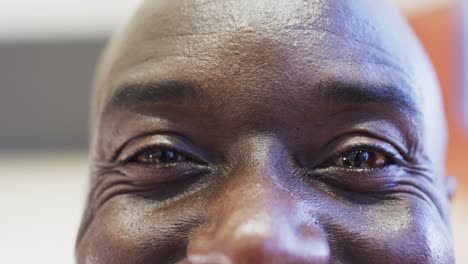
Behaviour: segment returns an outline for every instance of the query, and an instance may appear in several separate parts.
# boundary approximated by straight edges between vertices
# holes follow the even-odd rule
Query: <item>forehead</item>
[[[167,79],[188,79],[203,83],[221,77],[236,76],[236,84],[243,85],[239,80],[256,82],[248,86],[264,84],[268,82],[283,80],[287,77],[309,81],[333,78],[340,78],[355,82],[373,82],[373,79],[403,86],[414,86],[412,76],[413,67],[404,51],[409,50],[393,40],[404,37],[398,26],[399,20],[376,19],[386,4],[376,4],[372,1],[325,1],[264,1],[148,1],[136,15],[134,20],[112,48],[113,53],[108,60],[106,79],[98,87],[104,95],[102,104],[125,82],[145,82],[160,78]]]

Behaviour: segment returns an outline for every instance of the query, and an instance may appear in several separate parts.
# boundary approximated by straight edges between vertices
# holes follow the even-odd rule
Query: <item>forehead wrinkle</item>
[[[338,62],[343,63],[361,64],[362,63],[368,64],[369,63],[377,66],[381,65],[389,67],[397,71],[407,79],[410,80],[412,79],[407,70],[402,67],[402,63],[395,59],[391,52],[380,46],[374,43],[369,42],[362,39],[352,38],[348,39],[331,30],[303,29],[293,29],[301,32],[316,32],[321,31],[332,36],[337,41],[329,42],[331,41],[317,43],[313,43],[304,38],[303,34],[298,35],[297,39],[294,39],[292,46],[299,49],[316,60],[329,61],[332,63]],[[361,47],[358,51],[354,48],[348,49],[346,45],[342,45],[343,48],[333,53],[330,49],[336,50],[337,45],[336,43],[341,41],[349,43],[349,40],[372,50],[366,49],[366,55],[362,54]],[[331,37],[326,38],[331,40]],[[343,55],[346,51],[347,53]]]
[[[233,1],[226,0],[220,1],[179,1],[170,10],[162,9],[153,10],[153,13],[148,12],[142,12],[142,19],[152,20],[152,24],[141,24],[148,33],[157,33],[161,36],[168,36],[203,35],[222,32],[226,33],[240,31],[257,31],[257,35],[263,32],[275,33],[284,26],[306,21],[311,20],[313,25],[317,20],[321,19],[326,1],[317,0],[307,2],[307,9],[304,1],[241,1],[243,0]],[[158,24],[158,28],[154,29],[154,24]],[[299,14],[294,16],[290,14]]]
[[[369,76],[365,74],[370,70],[361,68],[366,68],[365,66],[370,63],[374,64],[377,66],[383,65],[388,66],[395,66],[396,64],[388,62],[382,58],[380,61],[373,61],[363,60],[362,62],[358,62],[353,59],[346,61],[342,61],[338,64],[336,60],[327,60],[330,61],[329,65],[335,65],[336,68],[339,64],[336,74],[339,78],[333,77],[336,79],[343,78],[339,81],[348,82],[356,82],[356,78],[349,79],[350,76],[346,77],[342,71],[356,68],[357,71],[351,71],[351,78],[352,76],[356,77],[359,76],[361,82],[365,82]],[[240,98],[244,98],[246,100],[240,100],[246,103],[251,101],[255,98],[260,99],[258,100],[263,101],[270,96],[264,97],[266,95],[262,95],[256,96],[248,93],[245,95],[240,94]],[[274,60],[269,62],[275,65],[281,61],[286,61],[290,59],[286,54],[286,58],[280,58],[283,56],[274,56]],[[391,86],[400,86],[401,83],[400,81],[391,80],[386,82],[384,82]],[[263,63],[267,63],[267,61],[262,60],[262,50],[258,50],[255,56],[259,56],[258,59]],[[258,70],[251,73],[251,74],[255,74],[257,80],[264,79],[266,78],[259,76],[260,72]],[[368,79],[372,86],[378,86],[382,84],[374,85],[377,81]],[[153,61],[146,67],[148,68],[152,68],[154,63],[159,64]],[[389,73],[387,74],[383,73],[382,76],[386,75],[389,76],[393,76],[396,74]],[[269,45],[272,43],[265,45],[271,48],[267,49],[271,51],[273,46]],[[278,54],[282,54],[281,49],[277,49]],[[400,72],[405,73],[401,68],[397,67]],[[272,73],[265,77],[274,77]],[[269,83],[264,83],[260,86],[267,86]],[[406,88],[411,86],[405,85],[401,85],[401,86]],[[214,64],[217,69],[223,71],[219,67]],[[372,77],[378,80],[382,77]],[[247,89],[253,88],[249,86],[245,88]],[[270,87],[269,91],[274,92],[272,89]],[[142,65],[138,65],[140,66],[136,68],[141,68]],[[286,71],[295,70],[293,69],[289,69]],[[281,92],[280,89],[276,91]],[[266,57],[267,60],[270,57]],[[341,67],[345,67],[340,70]],[[371,69],[374,71],[375,73],[375,69]],[[269,82],[267,78],[266,82]],[[222,103],[219,100],[218,103]],[[230,94],[232,92],[227,92]],[[307,78],[310,79],[310,76]],[[380,71],[381,69],[377,69]],[[260,73],[264,73],[263,71]]]
[[[301,0],[281,1],[274,1],[262,0],[258,1],[242,0],[227,0],[223,1],[217,1],[218,9],[212,7],[196,8],[192,13],[196,15],[195,20],[203,20],[205,22],[212,20],[213,10],[215,10],[215,22],[225,21],[227,18],[231,23],[232,29],[260,28],[264,30],[270,29],[274,31],[286,25],[290,25],[300,21],[303,23],[310,20],[312,25],[318,20],[322,18],[326,5],[323,1],[319,0],[305,1]],[[210,14],[204,18],[203,14]],[[209,25],[212,27],[217,25]],[[202,14],[200,19],[200,14]]]
[[[293,46],[302,46],[307,53],[320,51],[326,49],[325,54],[328,58],[324,56],[323,59],[327,59],[331,57],[345,62],[350,57],[353,61],[357,61],[361,60],[367,62],[371,59],[373,64],[381,64],[393,67],[403,74],[409,79],[411,79],[408,73],[408,69],[402,70],[408,66],[400,59],[401,55],[387,44],[388,40],[385,36],[381,36],[369,22],[358,17],[354,17],[351,24],[355,23],[357,27],[349,26],[350,22],[340,23],[335,23],[319,24],[315,27],[304,27],[300,25],[288,28],[288,31],[284,33],[284,38],[287,40],[293,39]],[[311,42],[311,37],[316,40]],[[343,22],[343,19],[338,20]],[[361,33],[366,31],[366,34]],[[357,28],[361,30],[354,30]]]
[[[136,46],[134,41],[129,45],[129,49],[123,57],[136,57],[135,49],[148,51],[153,54],[145,53],[141,61],[147,60],[151,57],[163,56],[165,43],[170,47],[172,51],[177,50],[184,56],[194,56],[204,47],[223,48],[222,40],[233,35],[255,36],[259,37],[268,33],[268,38],[276,39],[278,34],[287,31],[291,32],[287,27],[294,28],[299,23],[315,30],[318,34],[313,35],[308,41],[317,43],[321,35],[319,31],[332,33],[338,36],[340,34],[326,27],[335,26],[330,24],[330,12],[326,9],[344,9],[343,5],[335,3],[341,1],[325,1],[319,0],[306,2],[300,1],[281,2],[271,6],[271,1],[259,1],[252,3],[248,1],[226,1],[177,1],[179,7],[170,9],[170,13],[164,14],[164,9],[150,12],[142,17],[153,18],[151,23],[137,23],[145,28],[144,33],[138,36]],[[163,24],[170,25],[171,30],[160,30],[160,28],[168,28]],[[339,21],[344,21],[344,15],[339,15]],[[299,15],[291,17],[291,12]],[[153,24],[158,24],[156,31]],[[177,16],[177,20],[172,19]],[[146,36],[141,39],[141,35]],[[244,11],[251,10],[251,12]]]
[[[269,23],[250,23],[262,28],[247,30],[247,27],[235,26],[235,23],[229,22],[229,20],[243,20],[239,17],[246,16],[244,13],[240,15],[233,15],[230,17],[213,18],[207,17],[202,19],[196,18],[207,12],[202,11],[195,15],[191,15],[191,22],[201,20],[205,23],[200,27],[195,27],[196,30],[180,33],[172,30],[170,34],[154,36],[153,40],[161,39],[163,43],[167,41],[162,40],[165,36],[169,42],[175,38],[175,41],[182,44],[187,51],[199,51],[204,47],[223,48],[223,40],[234,43],[237,41],[232,36],[238,35],[240,39],[242,37],[251,39],[254,37],[263,38],[278,39],[278,35],[283,35],[285,39],[289,40],[294,39],[294,46],[297,42],[301,42],[300,38],[304,38],[303,32],[309,31],[316,33],[311,35],[307,39],[302,41],[302,44],[307,44],[310,48],[312,45],[319,46],[344,46],[342,45],[335,45],[329,40],[339,38],[343,39],[348,43],[350,38],[352,41],[373,49],[378,52],[388,60],[395,59],[396,56],[381,46],[379,41],[374,41],[375,37],[370,34],[363,35],[359,32],[368,32],[376,30],[362,30],[363,27],[372,29],[372,25],[367,21],[347,12],[345,15],[353,17],[342,18],[344,15],[337,16],[339,21],[346,21],[342,23],[331,23],[329,12],[324,9],[314,16],[306,16],[285,21],[278,21],[273,19],[276,26],[264,26]],[[358,23],[360,30],[357,32],[351,24],[351,30],[342,31],[344,27],[350,27],[349,24]],[[298,34],[293,32],[295,28],[299,30],[301,26],[305,30]],[[221,1],[222,4],[230,3],[233,1]],[[188,39],[184,38],[177,41],[178,37],[191,37]],[[184,55],[190,56],[190,52],[184,52]],[[315,1],[314,3],[319,3],[324,1]],[[234,9],[229,9],[231,14]],[[267,32],[273,33],[266,36]],[[203,6],[207,3],[203,1]],[[256,17],[261,16],[256,13]],[[369,39],[373,40],[371,42],[367,41]],[[348,22],[351,18],[352,23]],[[394,64],[403,64],[395,62]]]
[[[220,58],[220,54],[216,54],[210,51],[226,51],[226,43],[234,44],[243,49],[243,41],[255,41],[255,37],[261,39],[271,39],[278,41],[278,33],[284,37],[283,41],[305,37],[300,33],[293,36],[293,28],[302,25],[310,26],[310,32],[317,32],[317,34],[312,34],[309,39],[302,40],[303,43],[314,47],[308,51],[313,53],[314,59],[319,60],[327,59],[333,63],[328,57],[341,53],[354,53],[354,56],[346,58],[342,62],[362,60],[372,61],[372,63],[396,66],[402,74],[408,76],[408,72],[398,67],[406,64],[388,61],[392,58],[396,58],[395,54],[378,45],[373,45],[366,40],[370,40],[376,44],[382,42],[373,40],[382,38],[374,36],[375,28],[371,27],[367,21],[359,19],[358,15],[351,12],[345,12],[347,5],[339,1],[313,1],[309,5],[320,6],[312,16],[304,15],[303,9],[294,13],[300,14],[288,20],[291,16],[284,16],[287,10],[294,10],[303,1],[297,1],[274,7],[273,14],[259,12],[268,1],[260,1],[251,7],[249,13],[241,12],[243,5],[235,1],[179,1],[183,3],[200,4],[198,11],[186,4],[182,19],[176,16],[174,12],[168,13],[162,18],[156,18],[161,11],[155,12],[149,17],[157,19],[151,23],[136,23],[147,28],[139,33],[139,37],[132,40],[127,45],[127,51],[122,59],[127,65],[138,64],[137,57],[142,62],[157,60],[169,56],[184,59],[192,57],[200,67],[212,63],[218,68],[215,60]],[[161,31],[153,25],[159,21],[174,22],[166,24],[177,30]],[[338,39],[344,42],[358,43],[366,46],[356,48],[356,45],[346,46],[336,44]],[[214,5],[222,5],[234,7],[225,12],[212,12],[219,11]],[[368,56],[379,51],[381,56],[375,56],[362,59],[362,55]],[[329,10],[341,10],[338,15],[332,16]],[[346,26],[345,34],[341,34],[340,26]],[[323,52],[324,48],[332,49],[319,56],[318,52]],[[366,30],[356,30],[354,23],[361,29],[366,26]],[[375,52],[369,52],[363,49],[371,47]],[[362,36],[352,34],[362,32],[367,32]],[[178,21],[166,18],[168,17],[177,17]],[[264,27],[269,34],[265,37]],[[289,54],[293,56],[303,56],[300,54]],[[275,21],[277,13],[280,19]],[[289,7],[282,10],[278,7]],[[386,57],[384,61],[378,57]],[[163,53],[171,50],[170,54]],[[133,36],[129,33],[128,38]],[[264,21],[268,23],[257,23]],[[248,6],[252,6],[250,2]]]

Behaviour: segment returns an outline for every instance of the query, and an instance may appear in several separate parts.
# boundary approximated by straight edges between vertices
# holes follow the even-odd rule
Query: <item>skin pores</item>
[[[445,127],[437,82],[425,55],[404,22],[386,1],[303,1],[236,1],[188,1],[147,1],[126,28],[115,36],[103,55],[96,78],[92,112],[92,153],[91,188],[76,247],[77,263],[454,263],[448,215],[449,192],[444,175]]]

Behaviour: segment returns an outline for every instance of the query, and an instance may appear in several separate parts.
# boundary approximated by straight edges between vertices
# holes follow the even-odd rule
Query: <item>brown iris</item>
[[[187,159],[183,154],[179,153],[176,151],[170,149],[158,148],[159,149],[149,150],[145,151],[140,154],[136,156],[135,161],[138,162],[146,164],[164,164],[180,162],[186,161]]]
[[[390,163],[390,159],[384,154],[376,151],[361,150],[357,150],[346,153],[342,155],[334,162],[334,166],[340,167],[357,168],[377,168],[386,166]]]

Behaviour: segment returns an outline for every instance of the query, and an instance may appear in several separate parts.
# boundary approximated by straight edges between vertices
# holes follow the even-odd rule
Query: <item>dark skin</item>
[[[178,1],[146,1],[129,26],[114,38],[103,56],[96,79],[92,114],[92,156],[91,189],[76,247],[77,263],[454,263],[449,220],[448,200],[452,190],[450,182],[444,175],[445,128],[438,86],[428,60],[404,22],[386,1],[357,0],[275,1],[268,0]]]

